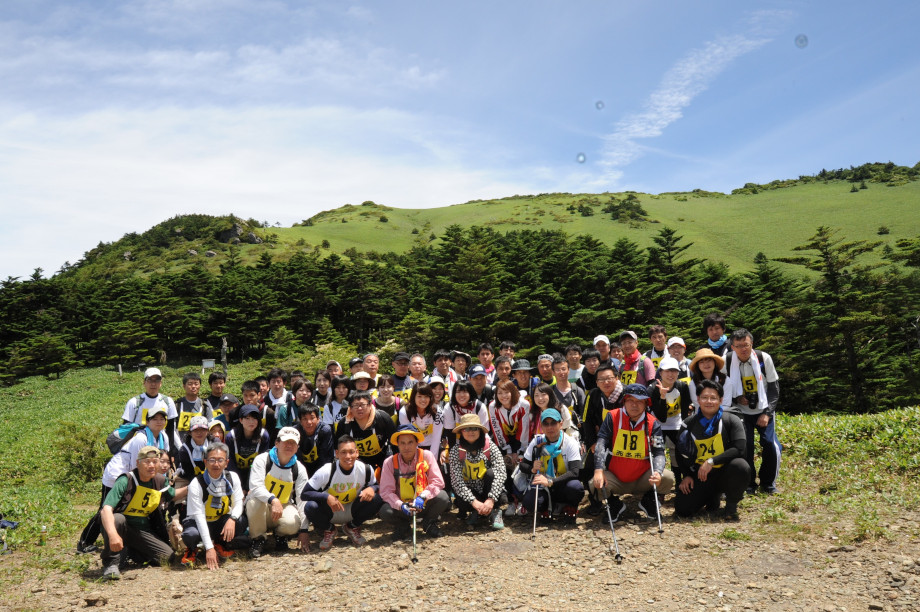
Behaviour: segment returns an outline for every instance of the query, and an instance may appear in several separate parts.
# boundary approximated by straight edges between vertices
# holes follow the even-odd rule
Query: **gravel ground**
[[[328,553],[317,552],[317,536],[313,534],[313,552],[276,551],[255,560],[231,558],[220,570],[169,568],[127,568],[121,581],[103,584],[98,557],[83,575],[68,571],[28,572],[19,585],[0,596],[0,608],[19,610],[70,610],[94,605],[114,610],[256,611],[281,610],[623,610],[809,610],[920,610],[920,551],[916,517],[906,519],[912,536],[845,546],[830,537],[767,529],[742,508],[741,522],[729,523],[713,520],[675,521],[666,504],[664,534],[657,534],[657,524],[639,518],[633,504],[615,530],[624,562],[618,565],[610,551],[612,540],[608,523],[582,513],[575,524],[539,524],[532,542],[530,521],[512,518],[504,530],[469,529],[452,514],[442,523],[447,536],[434,540],[419,536],[418,565],[410,564],[411,544],[391,544],[387,527],[377,520],[365,526],[368,544],[358,550],[341,534]],[[7,573],[15,572],[24,552],[2,558]]]

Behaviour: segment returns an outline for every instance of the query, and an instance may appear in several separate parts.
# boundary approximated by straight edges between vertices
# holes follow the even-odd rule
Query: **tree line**
[[[707,313],[721,312],[731,327],[744,326],[753,332],[756,346],[773,354],[781,379],[783,408],[788,411],[870,411],[918,403],[920,394],[920,237],[900,240],[880,258],[866,257],[881,245],[870,241],[848,242],[824,226],[787,261],[810,271],[802,274],[786,271],[761,252],[752,271],[734,274],[721,262],[687,257],[688,244],[673,228],[661,228],[648,249],[624,237],[609,246],[594,237],[549,230],[497,232],[487,227],[453,225],[434,242],[420,241],[406,254],[349,251],[346,256],[301,251],[282,263],[265,253],[255,266],[245,266],[233,257],[216,273],[201,267],[142,278],[124,275],[86,281],[68,269],[45,280],[38,271],[26,280],[10,278],[0,283],[0,380],[10,383],[30,374],[56,375],[70,367],[154,362],[162,358],[179,363],[215,356],[226,337],[231,360],[244,360],[299,347],[331,343],[364,352],[387,346],[430,354],[439,347],[469,350],[484,341],[514,340],[522,356],[557,351],[574,342],[586,346],[596,334],[632,329],[642,337],[650,325],[660,324],[687,341],[689,354],[705,340],[700,324]]]

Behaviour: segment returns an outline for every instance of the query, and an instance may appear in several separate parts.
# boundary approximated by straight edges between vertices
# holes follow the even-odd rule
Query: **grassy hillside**
[[[79,532],[97,505],[102,462],[109,456],[103,442],[106,433],[119,423],[125,401],[141,390],[142,376],[137,371],[121,377],[109,368],[69,371],[53,382],[36,376],[0,391],[0,417],[6,425],[0,429],[0,513],[21,525],[6,536],[15,549],[31,551],[27,564],[40,571],[62,568],[84,569],[90,558],[71,554]],[[915,508],[920,499],[917,488],[903,485],[920,475],[920,431],[914,426],[920,416],[918,407],[871,415],[839,415],[779,416],[778,430],[785,447],[779,495],[767,498],[759,496],[743,501],[739,532],[756,531],[835,536],[846,542],[892,537],[898,527],[899,513]],[[254,361],[230,367],[229,389],[237,389],[242,381],[259,371]],[[196,367],[164,368],[164,393],[179,395],[181,374]],[[0,570],[0,586],[22,580],[21,572]],[[38,547],[40,526],[49,526],[49,546]]]
[[[647,213],[644,221],[617,221],[602,210],[612,201],[622,201],[629,194],[545,194],[480,201],[428,209],[405,209],[366,202],[319,213],[303,224],[288,228],[254,228],[251,221],[243,223],[246,233],[251,229],[266,242],[259,244],[240,243],[234,250],[241,263],[251,266],[268,252],[275,261],[284,261],[297,251],[344,252],[348,249],[405,252],[417,241],[430,241],[451,224],[489,226],[499,231],[553,229],[572,234],[589,234],[609,244],[625,236],[645,247],[664,225],[674,228],[694,245],[686,255],[722,261],[735,271],[749,269],[758,250],[772,258],[792,255],[791,249],[809,239],[820,224],[840,229],[845,240],[879,239],[893,246],[896,239],[920,235],[920,182],[865,182],[866,188],[850,192],[855,183],[845,180],[817,180],[780,182],[740,189],[731,195],[697,190],[685,193],[633,194]],[[204,236],[204,232],[177,231],[190,222],[184,217],[162,223],[143,235],[92,250],[75,273],[82,278],[98,278],[121,272],[143,275],[177,271],[202,263],[213,271],[230,257],[231,246]],[[209,223],[208,228],[233,225],[230,216]],[[876,232],[884,225],[890,232],[881,236]],[[208,259],[204,254],[210,248],[218,254]],[[133,253],[129,262],[122,256],[127,249]],[[187,249],[197,249],[198,255],[190,255]],[[147,239],[151,231],[157,239]]]

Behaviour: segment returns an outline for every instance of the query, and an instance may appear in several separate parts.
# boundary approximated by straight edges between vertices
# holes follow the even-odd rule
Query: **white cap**
[[[145,380],[153,376],[158,376],[162,379],[162,373],[158,368],[152,367],[145,370],[144,377]]]
[[[284,427],[279,430],[277,440],[282,442],[292,440],[299,444],[300,440],[300,434],[295,428],[291,427]]]
[[[677,344],[686,348],[686,344],[681,337],[671,337],[667,342],[667,347]]]
[[[595,345],[599,342],[603,342],[609,345],[610,343],[608,336],[604,335],[599,335],[594,338],[594,339],[592,344]]]
[[[659,364],[659,370],[679,370],[679,364],[677,360],[672,357],[664,357]]]

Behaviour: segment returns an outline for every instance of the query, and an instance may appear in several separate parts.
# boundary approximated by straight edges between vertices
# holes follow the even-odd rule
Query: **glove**
[[[402,511],[404,515],[409,516],[411,515],[411,512],[410,508],[406,503],[402,503],[401,510]]]
[[[413,506],[417,511],[421,511],[424,507],[425,501],[421,496],[418,496],[414,501]]]

